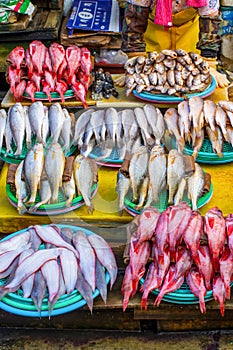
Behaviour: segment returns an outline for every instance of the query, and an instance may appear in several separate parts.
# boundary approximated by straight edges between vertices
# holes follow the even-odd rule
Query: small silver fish
[[[195,170],[193,175],[192,176],[188,178],[187,183],[188,181],[188,197],[192,202],[192,209],[194,210],[198,210],[198,200],[201,196],[202,195],[205,181],[204,177],[204,173],[202,169],[198,163],[195,163]]]

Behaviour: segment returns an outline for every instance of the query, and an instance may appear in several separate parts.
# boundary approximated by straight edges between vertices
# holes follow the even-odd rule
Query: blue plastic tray
[[[202,97],[203,98],[208,96],[213,93],[217,86],[215,78],[212,75],[212,80],[210,85],[204,90],[201,92],[189,94],[184,94],[184,97],[181,97],[164,94],[154,94],[149,92],[143,91],[141,93],[137,93],[137,92],[138,91],[134,90],[133,91],[134,96],[140,99],[150,102],[160,103],[167,104],[174,104],[179,103],[184,100],[196,96]]]
[[[41,313],[38,312],[31,298],[24,298],[22,295],[22,291],[20,288],[17,292],[6,294],[0,302],[0,308],[6,311],[17,315],[31,317],[49,317],[48,304],[48,299],[44,297],[42,304],[42,308]],[[50,315],[51,316],[55,316],[67,313],[83,307],[86,303],[81,294],[75,289],[70,295],[65,294],[59,298],[57,302],[55,303],[54,308]],[[56,225],[60,228],[69,228],[73,231],[80,229],[85,232],[86,236],[93,234],[93,232],[89,230],[77,226],[58,224]],[[15,232],[9,235],[1,240],[3,241],[28,230],[26,229],[28,228]],[[106,285],[110,282],[110,277],[107,271],[105,271]],[[97,288],[93,293],[93,300],[99,295],[99,291]],[[0,284],[3,285],[6,279],[0,280]]]

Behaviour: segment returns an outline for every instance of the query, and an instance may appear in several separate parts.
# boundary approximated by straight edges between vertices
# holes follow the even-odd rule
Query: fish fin
[[[233,233],[233,224],[231,225],[229,225],[227,229],[227,233],[228,237]]]

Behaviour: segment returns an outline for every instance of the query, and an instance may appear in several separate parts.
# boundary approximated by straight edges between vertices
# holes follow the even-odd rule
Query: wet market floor
[[[52,330],[10,329],[0,329],[0,349],[3,350],[86,350],[150,350],[148,349],[158,350],[233,350],[233,331],[220,331],[173,333],[162,333],[156,334],[152,332],[143,332],[137,333],[133,332],[111,332],[89,331],[59,330]]]

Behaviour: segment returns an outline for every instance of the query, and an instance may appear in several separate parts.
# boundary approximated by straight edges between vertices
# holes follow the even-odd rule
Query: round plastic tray
[[[130,189],[125,197],[124,202],[125,208],[128,213],[134,216],[140,214],[141,210],[143,210],[143,208],[139,210],[136,209],[137,205],[131,201],[132,197],[132,190]],[[160,212],[164,211],[168,206],[168,192],[165,188],[160,194],[159,197],[159,202],[157,203],[153,203],[152,201],[152,205],[157,208]],[[210,186],[210,191],[206,193],[206,194],[199,198],[197,206],[200,208],[206,204],[211,198],[213,193],[213,187],[212,182]],[[186,201],[190,206],[191,208],[191,201],[188,199],[186,193],[183,198],[183,201]]]
[[[212,75],[212,80],[210,84],[206,89],[201,92],[188,94],[184,94],[184,97],[181,97],[163,94],[155,94],[148,92],[142,91],[141,93],[137,93],[134,89],[133,92],[134,96],[140,99],[151,102],[167,104],[174,104],[179,103],[184,100],[195,96],[199,96],[203,98],[207,97],[208,96],[213,93],[216,88],[216,81]]]
[[[18,164],[23,160],[24,160],[28,152],[28,148],[25,141],[23,142],[23,146],[21,154],[18,156],[15,155],[14,152],[15,153],[17,148],[13,141],[12,144],[12,150],[13,152],[8,152],[10,153],[6,154],[6,148],[4,144],[3,146],[0,153],[0,159],[10,164]],[[73,154],[77,148],[76,146],[72,145],[71,144],[69,151],[65,153],[66,158],[67,157]],[[45,147],[45,152],[47,147],[48,148],[51,143],[51,139],[49,138],[48,137]],[[33,136],[31,141],[32,147],[36,142],[36,138],[37,137]]]
[[[22,290],[18,289],[19,290],[13,293],[8,293],[0,302],[0,308],[8,312],[22,316],[37,317],[43,317],[54,316],[64,314],[82,307],[86,305],[86,301],[78,291],[79,290],[75,290],[69,295],[65,294],[60,297],[55,304],[51,314],[49,314],[48,303],[48,298],[46,297],[43,299],[41,313],[39,313],[34,304],[33,300],[30,298],[24,298]],[[89,230],[79,227],[70,225],[56,224],[60,228],[69,228],[73,231],[80,229],[85,232],[86,235],[90,235],[94,233]],[[27,228],[22,230],[15,232],[2,239],[2,241],[24,232],[27,231]],[[110,277],[107,271],[105,271],[106,286],[110,282]],[[93,293],[92,297],[94,299],[99,295],[99,291],[97,288]],[[0,280],[0,285],[4,285],[6,283],[6,279]]]
[[[198,304],[199,302],[199,298],[194,295],[189,288],[188,284],[185,281],[182,286],[178,289],[176,291],[165,294],[162,299],[164,301],[177,304]],[[204,298],[206,302],[214,299],[212,290],[208,290]],[[155,289],[151,291],[152,294],[157,296],[160,292],[159,289]],[[143,277],[140,281],[140,285],[144,284],[145,280]]]
[[[48,96],[45,93],[41,92],[35,92],[34,96],[35,100],[48,100]],[[73,90],[68,90],[64,93],[64,97],[65,99],[74,97],[75,96]],[[50,95],[52,100],[61,100],[60,94],[57,92],[51,92]],[[31,98],[25,91],[23,94],[23,97],[31,100]]]
[[[196,162],[208,164],[221,164],[228,163],[233,161],[233,148],[230,143],[226,142],[223,143],[223,157],[219,157],[216,153],[213,152],[213,149],[210,140],[206,137],[204,140],[201,148],[196,159]],[[193,151],[192,145],[186,144],[183,150],[183,153],[187,155],[192,155]]]
[[[100,160],[97,159],[101,156],[102,156],[102,152],[100,147],[98,146],[96,146],[89,155],[89,157],[95,159],[97,164],[108,167],[121,167],[122,163],[123,163],[123,159],[119,159],[119,157],[118,152],[116,148],[113,149],[111,154],[110,154],[109,158],[104,158]]]
[[[66,207],[66,202],[65,204],[66,199],[62,191],[60,190],[59,189],[58,203],[52,204],[46,204],[42,205],[34,212],[29,212],[29,208],[34,205],[28,206],[26,212],[33,215],[41,215],[39,216],[48,215],[57,215],[65,213],[73,210],[85,205],[82,195],[80,195],[74,198],[70,207]],[[16,209],[18,201],[15,195],[16,194],[12,192],[9,184],[6,184],[6,191],[8,198],[9,201]],[[92,198],[94,197],[97,192],[98,188],[98,184],[96,182],[92,187]],[[40,197],[37,193],[35,204],[40,201]]]

